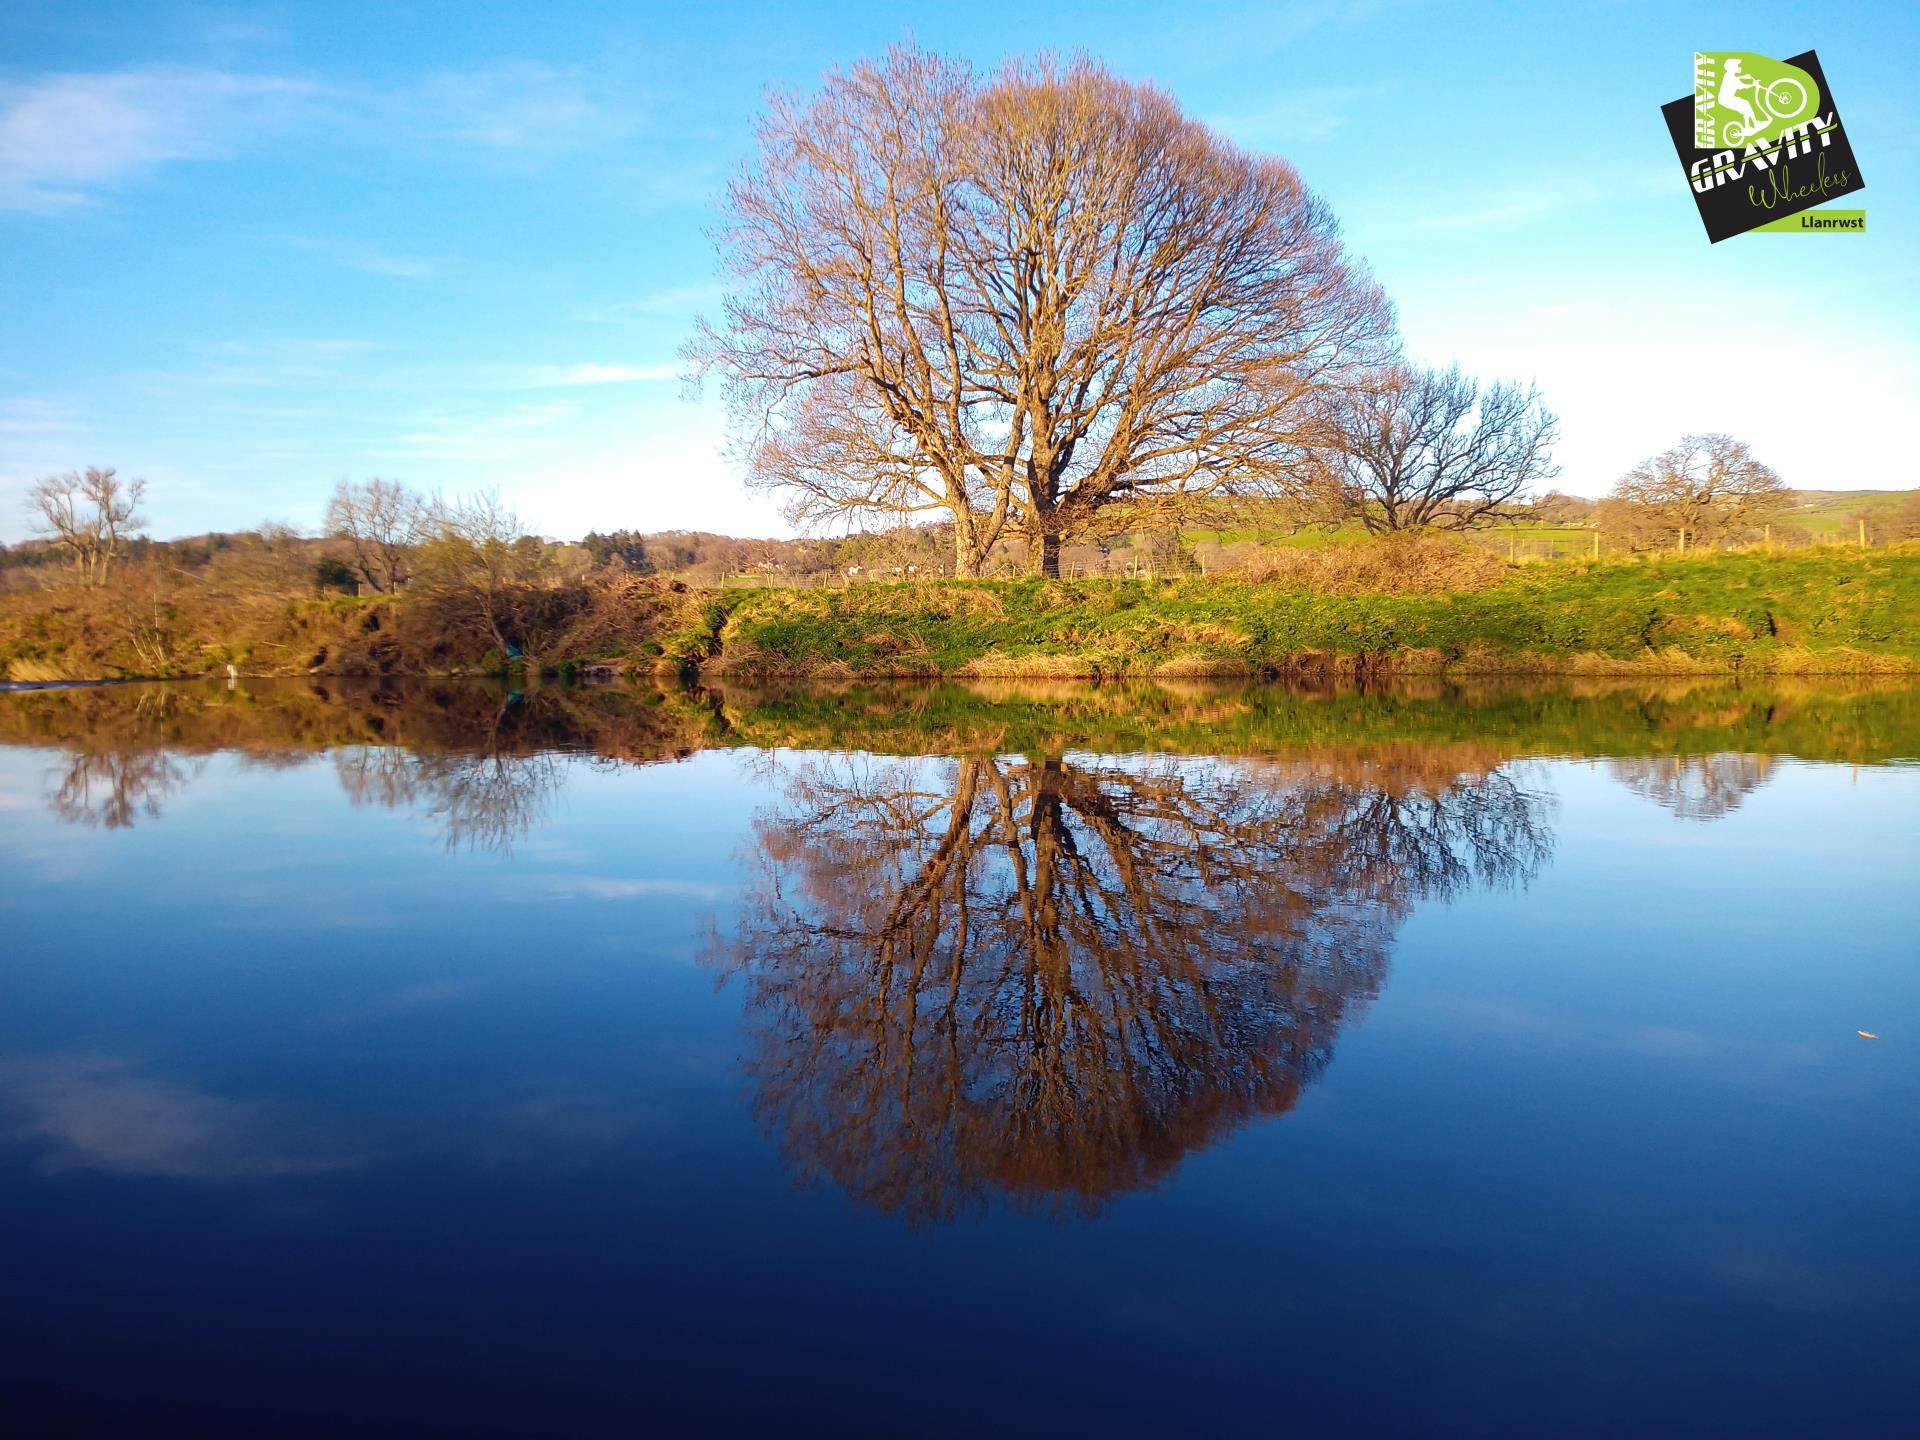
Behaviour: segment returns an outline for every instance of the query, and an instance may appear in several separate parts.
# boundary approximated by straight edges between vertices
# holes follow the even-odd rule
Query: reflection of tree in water
[[[343,789],[355,805],[419,806],[435,821],[449,849],[510,851],[514,842],[543,818],[549,801],[564,781],[559,758],[549,753],[421,754],[395,747],[362,746],[335,750],[333,760]],[[129,828],[141,819],[160,819],[164,802],[203,773],[207,759],[162,749],[123,746],[71,750],[65,758],[49,802],[54,814],[67,822],[111,829]],[[275,768],[310,762],[309,755],[244,756],[246,765]]]
[[[1607,762],[1609,773],[1630,789],[1671,811],[1677,818],[1707,820],[1719,818],[1738,808],[1746,796],[1768,781],[1774,768],[1774,757],[1755,754],[1725,753],[1706,756],[1614,759]]]
[[[1451,894],[1472,881],[1528,878],[1550,850],[1543,800],[1502,772],[1390,789],[1307,775],[1288,779],[1220,760],[1122,767],[1058,759],[907,762],[825,758],[783,772],[784,803],[756,817],[757,846],[737,932],[712,941],[710,963],[746,984],[756,1107],[805,1175],[828,1177],[863,1202],[925,1221],[947,1217],[1000,1192],[1020,1205],[1085,1210],[1169,1172],[1183,1156],[1253,1114],[1285,1111],[1328,1062],[1340,1024],[1379,991],[1392,934],[1414,899]]]
[[[70,750],[49,803],[55,814],[67,822],[111,829],[129,828],[139,819],[158,819],[162,812],[162,802],[192,780],[204,769],[204,760],[183,759],[160,749],[119,746]]]
[[[514,842],[537,824],[565,779],[559,759],[547,750],[515,750],[522,707],[515,697],[502,702],[491,734],[471,736],[472,749],[458,752],[422,753],[397,747],[353,747],[334,751],[335,770],[351,804],[388,807],[419,806],[437,822],[448,850],[489,850],[510,854]]]
[[[433,746],[340,742],[314,722],[314,713],[293,706],[208,714],[181,708],[179,692],[157,692],[121,709],[87,713],[86,733],[64,740],[67,750],[49,801],[54,813],[66,821],[117,829],[162,816],[162,803],[205,771],[208,754],[225,750],[247,768],[282,769],[313,763],[321,749],[296,743],[321,729],[343,789],[354,804],[421,808],[434,820],[449,849],[507,850],[542,818],[564,778],[562,749],[578,748],[578,717],[597,718],[565,697],[538,697],[531,705],[516,696],[471,686],[442,696],[425,691],[409,709],[387,692],[369,691],[348,715],[366,735],[383,736],[391,716],[431,731]],[[609,738],[620,754],[646,759],[652,728],[644,711]]]

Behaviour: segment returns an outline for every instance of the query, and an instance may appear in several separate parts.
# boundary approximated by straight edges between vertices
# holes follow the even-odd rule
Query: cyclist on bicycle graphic
[[[1811,108],[1807,87],[1793,76],[1781,76],[1765,82],[1748,73],[1741,59],[1730,56],[1725,60],[1715,98],[1717,105],[1733,113],[1720,124],[1719,142],[1731,146],[1763,142],[1771,128],[1776,135],[1781,127],[1798,119]]]
[[[1745,121],[1741,134],[1750,134],[1759,128],[1762,122],[1757,118],[1751,105],[1740,93],[1744,90],[1758,90],[1757,84],[1753,77],[1745,72],[1739,58],[1729,58],[1724,65],[1716,99],[1718,105],[1737,113]],[[1726,128],[1730,131],[1736,122],[1729,121]]]

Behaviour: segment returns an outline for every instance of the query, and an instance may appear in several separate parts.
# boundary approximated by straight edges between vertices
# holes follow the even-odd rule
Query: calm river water
[[[10,1433],[1050,1433],[1920,1433],[1920,884],[1920,691],[1863,686],[1435,685],[1374,693],[1150,687],[1043,691],[949,687],[755,693],[242,683],[0,693],[0,1416]]]

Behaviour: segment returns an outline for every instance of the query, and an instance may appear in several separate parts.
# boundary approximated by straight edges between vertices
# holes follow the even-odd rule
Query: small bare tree
[[[376,592],[394,593],[408,582],[413,549],[423,541],[429,509],[424,500],[401,483],[376,477],[357,484],[343,480],[337,484],[326,510],[325,527],[329,535],[346,543],[350,550],[349,561],[362,582]]]
[[[1185,115],[1164,91],[1119,79],[1092,61],[1013,63],[984,80],[960,62],[898,48],[829,77],[812,100],[776,96],[760,127],[758,156],[728,191],[721,249],[737,281],[720,327],[705,327],[690,357],[723,377],[753,482],[790,491],[800,521],[944,511],[952,523],[956,574],[974,576],[1005,529],[1027,537],[1034,568],[1056,574],[1060,544],[1091,530],[1109,505],[1166,523],[1203,496],[1283,485],[1310,430],[1313,386],[1367,354],[1389,324],[1383,297],[1343,251],[1330,215],[1286,161],[1242,152]]]
[[[1722,433],[1687,435],[1677,445],[1642,462],[1617,482],[1607,499],[1612,523],[1673,537],[1683,553],[1690,543],[1740,535],[1781,506],[1789,492],[1775,471],[1753,458],[1747,444]]]
[[[1543,406],[1535,389],[1504,381],[1483,386],[1457,369],[1429,370],[1402,364],[1380,370],[1351,385],[1328,389],[1322,397],[1331,441],[1316,452],[1313,465],[1320,481],[1341,511],[1361,520],[1373,534],[1417,528],[1468,529],[1514,514],[1513,506],[1533,484],[1559,473],[1550,456],[1557,434],[1557,418]]]
[[[29,502],[38,529],[73,556],[77,572],[86,583],[106,584],[112,560],[122,554],[132,531],[141,521],[138,510],[146,494],[144,479],[122,480],[114,468],[91,467],[85,471],[43,478],[29,491]]]
[[[493,492],[433,504],[426,519],[428,533],[417,553],[417,574],[410,591],[447,635],[465,634],[496,646],[509,660],[520,654],[534,660],[550,617],[537,583],[547,575],[547,558],[542,540],[525,532],[516,514]]]

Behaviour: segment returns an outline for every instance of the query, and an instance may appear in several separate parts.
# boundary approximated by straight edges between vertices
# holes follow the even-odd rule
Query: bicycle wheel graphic
[[[1764,89],[1763,96],[1774,120],[1780,122],[1791,122],[1799,119],[1810,106],[1806,86],[1793,77],[1784,77],[1774,81]]]

